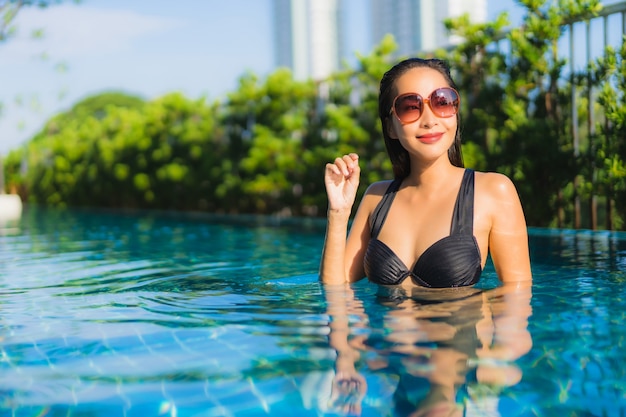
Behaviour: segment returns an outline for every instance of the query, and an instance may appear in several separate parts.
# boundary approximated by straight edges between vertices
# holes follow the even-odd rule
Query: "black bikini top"
[[[376,239],[383,225],[396,193],[400,186],[402,180],[394,180],[373,212],[371,232],[371,238],[364,257],[364,269],[369,280],[375,283],[385,285],[398,285],[410,276],[415,284],[427,287],[455,287],[472,285],[478,282],[482,271],[480,250],[473,234],[474,196],[474,171],[466,168],[455,204],[452,220],[450,235],[443,238],[431,245],[417,260],[412,269],[408,270],[406,266],[386,244]]]

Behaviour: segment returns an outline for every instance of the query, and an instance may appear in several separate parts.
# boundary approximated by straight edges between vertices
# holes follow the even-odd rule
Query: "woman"
[[[510,179],[501,174],[476,172],[464,169],[461,156],[460,117],[458,113],[460,98],[446,62],[440,60],[412,58],[398,63],[383,76],[380,86],[379,112],[385,144],[393,166],[395,180],[372,183],[364,194],[353,221],[347,240],[346,233],[359,182],[360,171],[357,154],[343,155],[325,166],[325,183],[329,202],[327,231],[320,269],[320,280],[326,284],[351,283],[367,276],[370,281],[380,284],[431,287],[453,287],[473,285],[477,282],[490,252],[499,279],[504,283],[531,281],[527,231],[523,211],[515,188]]]

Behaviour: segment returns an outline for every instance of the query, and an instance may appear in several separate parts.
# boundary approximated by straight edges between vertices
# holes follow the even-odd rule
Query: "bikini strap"
[[[451,235],[456,234],[465,234],[473,236],[474,199],[474,171],[470,169],[466,169],[464,173],[460,189],[457,198],[454,209],[451,228]]]
[[[389,186],[381,200],[376,207],[372,214],[371,233],[371,239],[376,239],[386,219],[388,212],[402,181],[399,179],[395,179]]]

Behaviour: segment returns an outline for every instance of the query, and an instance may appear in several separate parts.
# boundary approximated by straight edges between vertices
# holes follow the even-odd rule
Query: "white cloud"
[[[22,9],[16,18],[15,23],[17,30],[16,36],[0,48],[0,61],[13,62],[38,56],[44,52],[48,55],[63,59],[67,59],[94,54],[99,55],[128,50],[133,41],[142,37],[171,30],[181,25],[183,21],[157,16],[144,15],[126,10],[100,9],[84,6],[67,4],[49,7],[43,10],[35,7]],[[36,30],[43,30],[43,38],[33,40],[32,33]]]
[[[33,58],[39,57],[45,52],[55,63],[60,61],[69,63],[71,73],[72,64],[86,58],[110,56],[112,61],[119,59],[115,54],[131,51],[139,41],[151,36],[163,35],[182,26],[183,20],[134,12],[127,10],[96,8],[83,5],[63,4],[43,9],[28,7],[21,9],[14,23],[17,31],[14,37],[0,45],[0,102],[3,106],[3,113],[0,117],[0,156],[17,146],[40,129],[45,120],[58,111],[61,105],[68,107],[67,99],[61,102],[57,91],[62,83],[67,83],[57,71],[52,71],[48,65],[33,65]],[[41,103],[38,110],[27,105],[17,105],[14,98],[35,96]],[[32,39],[32,32],[41,29],[44,36],[40,39]]]

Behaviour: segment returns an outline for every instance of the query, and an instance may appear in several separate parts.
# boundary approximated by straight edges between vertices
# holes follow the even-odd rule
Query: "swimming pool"
[[[533,293],[499,295],[489,291],[498,283],[492,267],[488,266],[477,289],[464,292],[420,292],[412,295],[362,282],[346,288],[322,289],[316,276],[325,224],[317,220],[280,220],[275,218],[48,210],[27,207],[20,223],[0,225],[0,416],[178,416],[343,415],[348,403],[364,416],[421,414],[447,395],[445,379],[452,376],[458,412],[468,415],[531,416],[626,416],[626,235],[617,233],[531,229],[531,247],[534,277]],[[353,390],[337,400],[332,384],[338,354],[351,362],[366,388],[356,395]],[[508,346],[495,358],[476,356],[479,346]],[[485,382],[485,375],[495,375],[496,382]],[[349,343],[341,349],[333,340]]]

